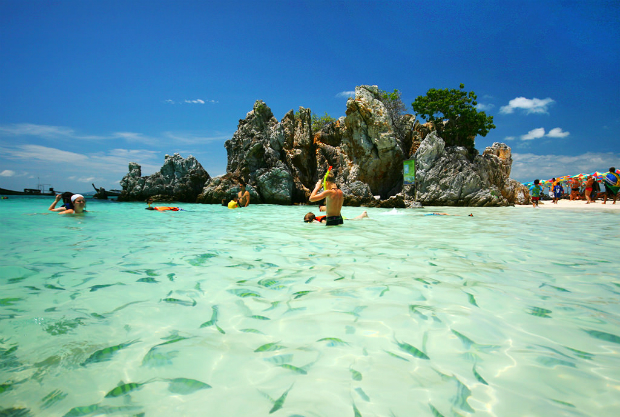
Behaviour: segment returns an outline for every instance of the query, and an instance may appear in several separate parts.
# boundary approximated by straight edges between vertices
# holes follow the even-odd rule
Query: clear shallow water
[[[220,206],[181,204],[188,211],[159,213],[144,210],[145,204],[88,201],[87,216],[65,217],[45,212],[52,199],[14,198],[0,201],[3,210],[0,261],[0,409],[25,408],[33,415],[137,415],[290,416],[616,416],[620,407],[620,286],[618,255],[620,248],[617,213],[553,211],[522,208],[429,208],[421,210],[367,209],[371,218],[334,228],[306,224],[301,220],[310,207],[255,206],[233,211]],[[475,217],[422,215],[436,210]],[[342,214],[352,218],[364,209],[346,207]]]

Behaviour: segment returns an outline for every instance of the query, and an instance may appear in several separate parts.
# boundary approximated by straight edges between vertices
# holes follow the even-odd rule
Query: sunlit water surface
[[[88,215],[67,217],[45,212],[52,198],[12,198],[0,201],[2,234],[0,257],[0,410],[34,416],[137,415],[149,416],[370,416],[617,416],[620,409],[620,244],[617,213],[536,210],[529,208],[483,208],[367,209],[370,218],[333,228],[303,223],[302,218],[310,207],[253,206],[236,210],[210,205],[180,204],[186,212],[146,212],[144,204],[88,201]],[[362,208],[344,207],[343,215],[354,218]],[[426,216],[435,209],[461,216]]]

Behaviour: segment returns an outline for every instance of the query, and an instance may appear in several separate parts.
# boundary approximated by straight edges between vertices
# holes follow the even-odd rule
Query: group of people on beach
[[[618,192],[620,188],[620,172],[616,171],[615,167],[611,167],[604,177],[605,191],[601,193],[599,183],[592,175],[588,175],[584,183],[581,178],[572,178],[569,184],[571,189],[568,197],[571,201],[583,199],[587,200],[586,204],[590,204],[595,202],[597,198],[602,197],[603,201],[602,204],[606,204],[608,198],[613,198],[613,204],[615,204],[618,196]],[[552,199],[552,203],[557,204],[558,200],[565,196],[564,189],[560,181],[553,178],[549,184],[549,194]],[[533,207],[538,207],[539,203],[544,191],[539,179],[536,179],[533,184],[529,189]]]

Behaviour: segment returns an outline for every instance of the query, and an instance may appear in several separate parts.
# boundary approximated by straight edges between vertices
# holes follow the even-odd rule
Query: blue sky
[[[377,85],[384,90],[399,89],[410,112],[412,102],[431,88],[458,88],[460,83],[477,94],[480,107],[493,117],[497,128],[475,142],[479,151],[497,141],[511,146],[514,161],[512,177],[521,181],[620,167],[620,1],[294,1],[232,1],[0,0],[0,188],[18,189],[36,187],[38,181],[75,192],[92,190],[91,184],[117,189],[130,161],[141,164],[143,176],[160,170],[165,154],[194,155],[212,177],[225,173],[227,160],[224,144],[259,98],[269,106],[279,121],[289,110],[304,106],[319,115],[344,116],[348,94],[359,85]]]

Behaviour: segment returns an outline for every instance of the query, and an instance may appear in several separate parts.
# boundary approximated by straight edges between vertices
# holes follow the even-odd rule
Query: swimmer
[[[455,215],[446,213],[442,213],[435,212],[431,213],[423,214],[426,216],[436,215],[447,216],[461,216],[459,215]],[[471,213],[467,216],[472,217],[473,217],[473,214]]]
[[[239,186],[240,190],[238,194],[237,200],[239,207],[246,207],[249,205],[250,201],[250,194],[246,189],[246,185],[244,182],[240,182]]]
[[[185,210],[178,208],[180,207],[163,207],[165,206],[159,207],[152,207],[151,205],[153,202],[152,196],[147,199],[148,206],[149,205],[146,209],[146,210],[165,211],[183,211]]]
[[[344,198],[343,192],[337,186],[335,182],[335,178],[333,173],[330,170],[323,181],[319,179],[309,199],[312,203],[324,199],[326,200],[326,226],[333,226],[343,224],[343,219],[341,215],[341,209],[343,204]],[[318,192],[323,184],[324,191],[320,193]]]
[[[317,222],[322,223],[326,223],[327,216],[315,216],[314,213],[310,212],[304,216],[304,222],[309,223]],[[364,218],[370,218],[365,210],[363,213],[354,218],[350,219],[345,219],[348,220],[360,220]]]
[[[239,198],[235,196],[228,204],[227,207],[230,209],[235,209],[240,207],[239,204]]]
[[[81,214],[87,212],[85,209],[86,205],[85,197],[80,194],[73,194],[71,198],[71,202],[74,208],[70,209],[67,209],[58,213],[59,214]]]
[[[58,212],[64,211],[69,209],[73,209],[73,205],[71,202],[71,198],[74,194],[70,192],[65,192],[61,194],[57,194],[54,201],[47,210],[51,211]],[[56,209],[56,204],[60,201],[61,197],[63,201],[63,205],[57,208]]]

